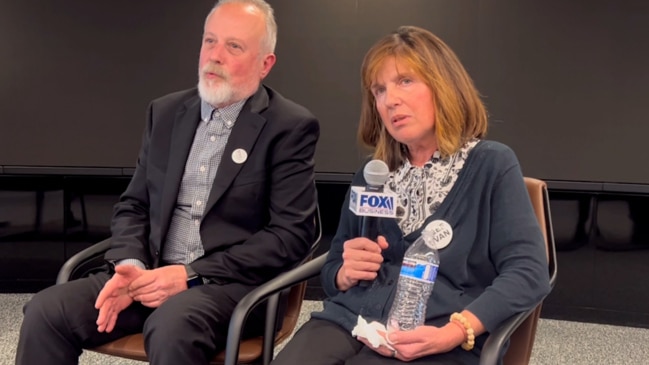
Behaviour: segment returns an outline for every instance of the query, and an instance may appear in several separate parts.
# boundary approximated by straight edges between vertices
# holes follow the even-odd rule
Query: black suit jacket
[[[314,218],[316,203],[316,194],[314,180],[314,152],[319,133],[318,121],[307,109],[290,101],[268,87],[261,86],[257,92],[246,101],[233,127],[213,183],[200,228],[200,233],[205,255],[191,264],[192,268],[201,275],[220,283],[236,282],[249,285],[257,285],[292,267],[305,257],[314,239]],[[111,248],[104,257],[110,261],[132,258],[139,259],[152,269],[161,265],[161,257],[185,166],[200,118],[200,101],[196,88],[174,93],[155,100],[149,106],[146,127],[135,173],[127,189],[116,204],[112,224]],[[249,156],[244,163],[236,163],[231,156],[235,149],[244,149]]]

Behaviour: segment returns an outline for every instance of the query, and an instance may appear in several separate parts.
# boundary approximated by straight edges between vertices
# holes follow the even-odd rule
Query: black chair
[[[275,343],[279,344],[291,335],[297,323],[306,287],[306,281],[285,290],[281,290],[265,297],[267,302],[265,330],[263,336],[247,339],[241,339],[241,333],[237,334],[237,353],[231,356],[231,364],[268,364],[272,358],[272,351]],[[106,270],[104,255],[110,246],[110,238],[96,244],[76,254],[65,262],[57,275],[57,284],[80,278],[99,271]],[[98,347],[87,350],[119,357],[142,361],[148,361],[144,346],[143,334],[129,335]],[[320,241],[322,232],[320,214],[319,210],[316,206],[316,236],[308,255],[300,265],[310,260]],[[225,352],[221,352],[212,360],[211,364],[222,364],[226,356]],[[286,301],[286,308],[282,318],[278,318],[280,311],[280,302]],[[262,302],[258,301],[250,310]],[[228,336],[228,343],[232,340]]]
[[[480,361],[481,365],[496,365],[500,355],[505,349],[505,345],[510,339],[510,345],[504,358],[505,365],[524,365],[529,363],[542,303],[539,303],[536,307],[528,311],[513,316],[504,322],[498,329],[491,333],[483,347]],[[260,303],[282,291],[302,283],[311,278],[318,276],[326,260],[327,254],[323,254],[309,262],[279,276],[254,290],[244,297],[234,310],[230,323],[226,350],[225,365],[236,365],[236,355],[239,350],[239,341],[244,323],[251,310]],[[525,178],[526,186],[540,226],[543,232],[547,247],[548,265],[551,287],[556,281],[557,270],[556,259],[556,252],[553,235],[550,213],[549,199],[545,182],[531,178]],[[273,335],[264,337],[264,354],[272,354],[275,343]],[[264,358],[264,365],[268,364],[272,358]],[[273,321],[270,317],[266,320]]]

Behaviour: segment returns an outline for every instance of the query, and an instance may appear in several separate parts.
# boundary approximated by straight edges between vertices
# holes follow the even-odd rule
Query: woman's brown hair
[[[375,98],[371,88],[383,63],[390,57],[394,57],[424,80],[433,93],[433,103],[435,107],[435,121],[434,126],[439,150],[442,157],[453,155],[464,143],[473,138],[482,138],[487,132],[487,112],[471,79],[455,54],[444,42],[427,30],[412,26],[403,26],[379,40],[366,54],[361,67],[362,104],[358,132],[358,142],[374,151],[373,158],[385,161],[393,171],[408,157],[406,147],[394,139],[386,130],[377,111]]]

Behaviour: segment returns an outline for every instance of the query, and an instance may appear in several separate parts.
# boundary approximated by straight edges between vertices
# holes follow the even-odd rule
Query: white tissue
[[[357,324],[351,332],[352,336],[356,336],[366,338],[371,345],[375,348],[377,348],[382,345],[387,347],[393,349],[384,337],[387,333],[386,327],[382,324],[375,321],[369,323],[359,314]]]

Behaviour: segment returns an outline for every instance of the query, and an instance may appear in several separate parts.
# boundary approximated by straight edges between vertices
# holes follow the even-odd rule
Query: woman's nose
[[[391,107],[398,105],[401,101],[401,98],[399,92],[393,88],[386,88],[384,98],[384,102],[386,106]]]

